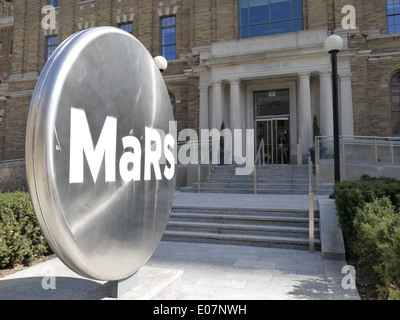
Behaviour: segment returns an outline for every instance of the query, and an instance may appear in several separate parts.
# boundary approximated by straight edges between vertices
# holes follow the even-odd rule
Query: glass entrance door
[[[254,92],[254,101],[256,137],[256,151],[257,153],[262,140],[264,144],[264,150],[265,156],[264,163],[272,165],[283,164],[290,164],[290,119],[289,115],[290,111],[290,104],[289,89],[281,89],[279,90],[273,90],[258,92]]]
[[[269,119],[259,120],[256,121],[256,139],[257,151],[260,146],[262,140],[264,144],[264,151],[265,155],[264,164],[289,164],[290,155],[289,140],[289,117],[274,117]]]

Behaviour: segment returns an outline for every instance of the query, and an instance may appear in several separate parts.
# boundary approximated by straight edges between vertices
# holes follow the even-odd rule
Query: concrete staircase
[[[308,218],[308,210],[284,210],[257,208],[235,208],[231,207],[223,208],[217,208],[207,207],[203,208],[187,206],[174,206],[171,215],[167,228],[164,234],[163,240],[168,241],[176,241],[242,245],[264,247],[296,249],[309,250],[308,227],[309,223]],[[321,247],[319,229],[319,211],[316,209],[314,222],[315,234],[315,250],[320,250]]]
[[[199,242],[282,248],[309,250],[309,228],[308,193],[309,185],[308,166],[263,166],[261,176],[258,172],[257,195],[254,195],[254,184],[253,175],[247,176],[235,176],[235,166],[216,166],[212,173],[201,185],[201,193],[197,195],[192,193],[198,193],[197,183],[181,189],[181,193],[192,199],[192,203],[183,204],[173,206],[170,219],[162,240],[171,241]],[[319,209],[315,206],[314,220],[315,238],[315,250],[320,250],[321,246],[319,226]],[[331,194],[333,189],[333,185],[320,185],[320,193]],[[303,199],[303,204],[300,209],[294,198]],[[212,199],[218,199],[218,194],[220,194],[221,201],[210,203]],[[195,201],[193,197],[201,198],[203,202]],[[315,194],[316,186],[314,180],[313,186]],[[251,202],[258,201],[257,205]]]
[[[276,166],[262,166],[261,171],[257,170],[257,194],[308,194],[309,180],[308,166],[301,166],[280,165]],[[254,175],[240,176],[235,175],[235,166],[223,165],[225,166],[216,166],[210,176],[201,183],[200,192],[213,193],[238,193],[247,194],[254,193]],[[333,184],[324,184],[320,183],[319,194],[331,194],[333,191]],[[198,192],[198,184],[194,182],[192,186],[181,188],[181,192]],[[318,193],[314,174],[313,188],[314,194]]]

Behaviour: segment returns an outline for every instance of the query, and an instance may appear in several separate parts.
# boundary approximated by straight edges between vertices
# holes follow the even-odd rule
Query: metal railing
[[[0,161],[0,168],[20,167],[22,167],[26,165],[26,163],[25,159],[15,159],[13,160]]]
[[[340,159],[348,163],[370,164],[381,165],[400,165],[400,138],[398,137],[357,136],[339,136],[340,150]],[[315,167],[316,173],[317,191],[319,191],[319,178],[320,172],[319,170],[320,160],[332,160],[334,156],[333,146],[334,144],[332,136],[319,136],[315,138]]]
[[[365,136],[340,136],[339,140],[340,144],[340,158],[347,161],[370,163],[400,164],[400,137],[387,137]],[[320,136],[315,138],[316,154],[319,160],[328,159],[333,159],[333,137]]]
[[[313,179],[313,167],[311,159],[309,156],[308,161],[309,181],[309,249],[310,253],[314,253],[314,196],[312,183]]]
[[[218,164],[218,161],[214,161],[213,156],[213,152],[216,152],[217,148],[215,148],[216,144],[219,144],[219,140],[215,140],[217,141],[212,141],[211,146],[209,143],[205,143],[205,144],[198,140],[198,159],[199,159],[197,167],[197,185],[198,193],[201,193],[201,186],[204,182],[211,174],[214,169],[216,164]],[[202,152],[203,148],[207,148],[208,152],[207,155]]]
[[[253,173],[254,185],[254,194],[257,194],[257,179],[258,175],[257,172],[257,168],[259,171],[259,175],[261,178],[262,170],[262,165],[266,164],[265,163],[265,154],[264,143],[264,139],[262,138],[260,142],[260,146],[259,146],[255,160]],[[257,163],[258,161],[258,165],[257,167]]]

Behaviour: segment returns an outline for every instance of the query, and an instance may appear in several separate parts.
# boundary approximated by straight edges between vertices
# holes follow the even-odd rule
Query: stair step
[[[227,234],[203,232],[179,231],[166,230],[162,240],[167,241],[199,242],[239,245],[280,248],[295,249],[301,249],[305,250],[308,249],[309,243],[309,239],[307,238],[283,237],[255,235],[231,234]],[[320,251],[320,240],[315,238],[315,249]]]
[[[269,225],[237,224],[239,223],[224,223],[202,222],[192,222],[170,221],[166,230],[201,232],[225,234],[244,234],[248,235],[279,236],[301,238],[307,238],[309,232],[308,227],[293,226]],[[319,239],[319,229],[315,227],[315,237]]]
[[[254,189],[252,188],[213,188],[201,188],[201,192],[206,193],[222,193],[243,194],[254,194]],[[290,189],[292,188],[278,190],[274,188],[270,189],[264,189],[257,188],[257,193],[260,194],[308,194],[308,188],[300,189],[296,188]],[[184,187],[180,189],[183,192],[191,192],[193,193],[198,192],[197,188],[191,187]],[[320,194],[328,194],[332,192],[332,190],[320,190]],[[314,194],[316,191],[314,189]]]
[[[186,222],[204,222],[233,224],[250,225],[271,225],[308,227],[309,222],[309,218],[304,216],[277,216],[243,215],[216,214],[198,213],[172,213],[170,218],[170,222],[177,222],[181,221]],[[318,227],[319,223],[318,214],[315,214],[315,226]]]
[[[270,217],[276,216],[283,217],[308,217],[308,209],[288,209],[274,208],[252,207],[231,207],[228,205],[223,207],[215,206],[208,206],[205,203],[204,206],[199,207],[184,205],[174,205],[172,209],[172,214],[180,213],[185,214],[213,214],[214,216],[221,215],[235,216],[244,217],[242,216],[249,217],[247,216]],[[319,210],[315,208],[314,212],[316,217],[319,216]]]
[[[201,187],[205,187],[228,188],[254,188],[254,183],[248,182],[241,182],[235,183],[230,181],[226,182],[211,182],[207,181],[202,183],[201,182]],[[263,183],[257,182],[257,188],[275,188],[279,189],[290,188],[309,188],[308,183],[282,183]],[[330,186],[320,185],[320,189],[327,188],[333,188]],[[199,186],[196,182],[191,185],[196,188]],[[313,188],[316,188],[316,185],[314,183]]]

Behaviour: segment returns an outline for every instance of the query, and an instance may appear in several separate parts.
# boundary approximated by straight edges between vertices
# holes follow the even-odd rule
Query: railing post
[[[253,171],[254,185],[254,194],[257,194],[257,176],[256,178],[257,174],[257,166],[256,163]]]
[[[393,147],[393,143],[391,140],[391,162],[393,165],[394,161],[394,152]]]
[[[262,164],[265,165],[265,153],[264,142],[263,142],[262,143]],[[263,141],[263,138],[262,140]]]
[[[297,150],[297,165],[302,165],[302,139],[300,138],[298,139]]]
[[[314,198],[312,186],[312,166],[311,159],[309,156],[308,160],[309,168],[309,252],[312,253],[314,252]]]
[[[378,150],[377,141],[378,140],[374,139],[374,154],[375,162],[377,165],[378,161]]]
[[[316,151],[315,158],[316,176],[316,180],[317,192],[319,193],[320,184],[319,177],[319,169],[320,151],[320,141],[316,136]]]
[[[202,192],[200,191],[201,177],[201,166],[202,165],[198,164],[198,193]]]

